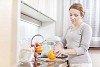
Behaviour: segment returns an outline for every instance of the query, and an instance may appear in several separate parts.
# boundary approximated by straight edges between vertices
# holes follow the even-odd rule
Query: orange
[[[49,59],[54,60],[56,58],[56,54],[51,50],[47,53],[49,54],[47,55]]]
[[[35,48],[35,51],[38,53],[42,53],[42,46],[39,46]]]

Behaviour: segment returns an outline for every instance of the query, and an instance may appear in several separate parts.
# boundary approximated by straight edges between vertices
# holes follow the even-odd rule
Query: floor
[[[89,50],[90,55],[92,60],[93,67],[100,67],[100,50]]]

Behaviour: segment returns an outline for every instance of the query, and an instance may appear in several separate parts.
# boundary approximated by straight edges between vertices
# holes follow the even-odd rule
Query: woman
[[[88,51],[89,48],[92,35],[92,31],[91,27],[87,24],[83,22],[83,18],[85,14],[85,12],[81,4],[79,3],[75,3],[69,8],[71,23],[72,21],[73,26],[69,27],[65,35],[62,40],[62,42],[65,48],[66,47],[68,48],[66,49],[61,49],[63,48],[59,49],[55,48],[54,52],[55,50],[55,52],[59,51],[58,55],[61,54],[68,54],[69,58],[69,61],[68,59],[70,67],[92,67],[92,65],[90,57]]]

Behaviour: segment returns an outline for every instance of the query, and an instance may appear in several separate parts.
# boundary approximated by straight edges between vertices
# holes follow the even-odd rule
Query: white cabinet
[[[57,13],[56,9],[57,11],[57,0],[47,0],[46,3],[47,1],[46,6],[47,9],[46,10],[46,15],[50,16],[51,17],[55,20],[56,20],[56,14],[57,16],[56,12]]]
[[[41,13],[42,13],[48,17],[49,17],[54,20],[56,20],[56,15],[57,5],[56,7],[57,0],[22,0],[22,2],[23,2],[35,9]]]
[[[38,6],[38,10],[42,12],[48,16],[54,19],[55,21],[56,19],[56,13],[57,5],[56,7],[57,0],[39,0]]]
[[[21,2],[21,18],[29,21],[29,20],[34,23],[40,25],[42,25],[43,22],[56,22],[54,19],[48,16],[36,9],[26,3],[22,1]]]

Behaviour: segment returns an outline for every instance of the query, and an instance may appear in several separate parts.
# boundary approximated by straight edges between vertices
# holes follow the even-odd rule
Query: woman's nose
[[[74,19],[76,17],[72,16],[71,15],[71,19]]]

